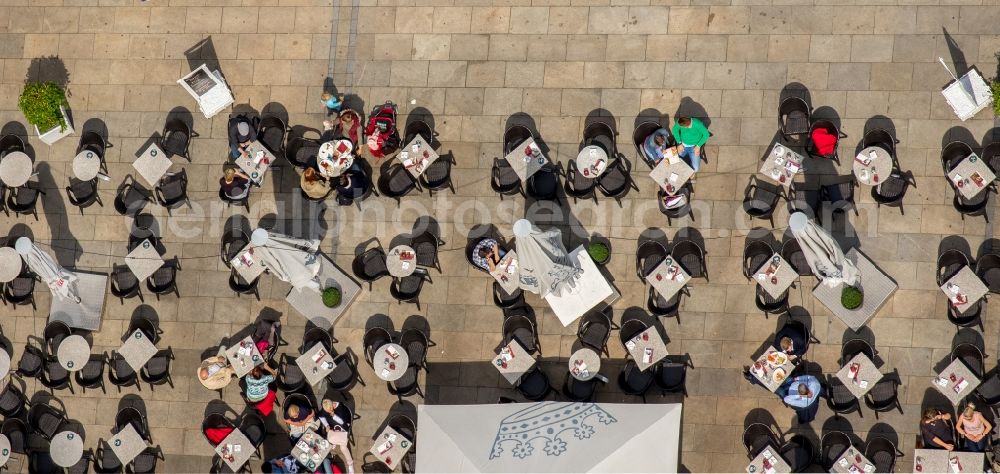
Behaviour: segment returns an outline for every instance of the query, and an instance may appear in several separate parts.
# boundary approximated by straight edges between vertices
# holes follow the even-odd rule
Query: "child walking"
[[[323,92],[321,98],[327,110],[327,116],[338,114],[343,104],[343,94],[334,95],[328,92]]]

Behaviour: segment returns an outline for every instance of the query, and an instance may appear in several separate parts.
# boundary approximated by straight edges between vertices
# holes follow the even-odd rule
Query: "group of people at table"
[[[686,205],[685,198],[678,194],[688,181],[693,184],[697,181],[695,176],[700,169],[704,147],[711,134],[701,120],[692,117],[678,116],[670,132],[665,128],[660,128],[654,131],[643,140],[641,149],[647,161],[655,167],[650,175],[664,191],[660,198],[665,209],[677,208]]]

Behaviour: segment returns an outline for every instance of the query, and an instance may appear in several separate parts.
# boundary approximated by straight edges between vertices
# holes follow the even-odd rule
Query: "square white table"
[[[988,165],[974,153],[961,161],[951,170],[947,174],[948,178],[954,187],[967,199],[971,199],[987,189],[996,178],[995,174],[991,171]]]
[[[495,267],[495,271],[489,273],[509,295],[515,292],[519,287],[517,267],[517,256],[515,251],[512,250],[507,252]]]
[[[146,362],[156,354],[157,350],[156,346],[149,340],[141,330],[137,329],[125,340],[119,349],[118,352],[129,365],[137,372],[143,368]]]
[[[335,370],[336,366],[332,356],[321,343],[317,342],[315,345],[295,360],[310,385],[314,386],[321,382],[324,378]]]
[[[988,293],[988,289],[979,277],[968,266],[964,266],[944,284],[940,288],[945,294],[949,298],[949,302],[959,313],[963,313],[975,305]],[[961,304],[955,304],[955,297],[959,294],[964,295],[967,300]],[[953,289],[957,288],[957,293]]]
[[[131,462],[148,447],[146,440],[142,438],[130,422],[120,431],[112,436],[107,442],[116,456],[124,466]]]
[[[233,472],[238,472],[241,467],[246,464],[255,452],[253,445],[246,435],[238,429],[234,429],[224,440],[215,447],[215,451]],[[232,462],[222,454],[225,449],[233,456]]]
[[[975,390],[981,382],[977,376],[960,360],[954,360],[931,381],[931,385],[951,401],[957,407],[961,401]],[[964,383],[965,385],[960,391],[956,392],[955,389]],[[955,381],[951,380],[954,375]]]
[[[791,188],[795,175],[802,172],[803,167],[804,157],[787,146],[777,142],[772,146],[759,171],[762,175],[775,182],[780,184],[786,188]]]
[[[675,195],[688,181],[694,173],[693,168],[677,155],[671,148],[652,170],[649,174],[650,178],[665,192],[670,195]],[[672,188],[667,188],[669,184]]]
[[[246,156],[241,155],[234,161],[250,179],[253,184],[260,186],[267,172],[277,159],[263,144],[256,140],[248,143],[245,149]],[[255,157],[259,152],[262,158],[259,162],[255,163]]]
[[[548,161],[547,157],[540,150],[533,137],[529,137],[524,141],[514,147],[512,151],[505,156],[505,159],[523,182],[527,181],[529,177],[541,169]],[[530,146],[532,153],[529,157],[524,151]]]
[[[970,452],[949,451],[942,449],[914,449],[914,461],[913,472],[918,472],[917,466],[921,467],[920,474],[943,473],[952,473],[949,464],[953,458],[961,465],[961,472],[966,473],[980,473],[984,472],[983,467],[985,458],[984,453]]]
[[[645,278],[648,283],[655,288],[658,293],[665,299],[669,300],[671,298],[686,285],[690,277],[684,269],[669,254],[665,259],[650,272]]]
[[[768,294],[777,299],[791,286],[798,277],[798,273],[776,252],[771,258],[764,262],[762,266],[756,270],[753,278]]]
[[[397,159],[407,170],[414,178],[419,178],[433,162],[439,158],[438,154],[423,136],[417,135],[413,140],[400,150],[397,155]]]
[[[844,386],[858,399],[862,398],[865,394],[871,390],[874,386],[883,376],[873,362],[864,353],[860,353],[855,356],[837,372],[836,377],[843,382]],[[858,363],[858,369],[856,377],[851,377],[851,366]]]
[[[647,329],[626,342],[626,348],[640,370],[645,371],[664,358],[669,355],[665,344],[658,331],[655,326],[651,326]],[[652,349],[651,358],[647,360],[645,357],[645,352],[647,348]]]
[[[751,462],[746,468],[746,472],[750,474],[765,474],[766,470],[764,466],[764,460],[767,459],[774,473],[779,474],[791,473],[791,468],[786,461],[778,452],[777,448],[768,444]]]
[[[750,372],[757,380],[772,392],[776,391],[792,373],[794,366],[789,358],[784,353],[773,347],[771,347],[757,359],[754,366],[751,366]],[[778,353],[785,357],[782,364],[772,363],[768,361],[768,356],[773,353]],[[774,379],[774,373],[780,368],[785,375],[779,379]],[[759,363],[760,368],[756,367]]]
[[[536,359],[532,357],[515,338],[510,343],[502,348],[500,354],[493,358],[492,364],[505,378],[509,382],[513,385],[517,384],[518,379],[536,365]]]
[[[292,288],[286,296],[285,300],[300,314],[317,326],[326,329],[333,327],[339,317],[345,313],[360,293],[361,287],[357,282],[342,270],[327,256],[320,254],[320,269],[317,275],[321,288],[336,287],[341,289],[342,297],[341,304],[333,308],[329,308],[322,303],[322,297],[318,290],[307,288],[299,290]]]
[[[853,466],[859,471],[866,473],[875,473],[875,466],[865,457],[863,453],[853,446],[849,446],[839,457],[830,470],[831,473],[837,473],[848,474],[852,471],[849,469]]]
[[[376,439],[370,451],[374,456],[394,470],[398,466],[402,459],[412,447],[412,441],[402,435],[392,428],[387,426],[383,431]],[[380,452],[382,447],[387,447],[387,450]],[[387,442],[392,446],[386,446]]]
[[[250,282],[260,277],[267,269],[264,262],[254,257],[254,248],[252,244],[247,244],[230,262],[232,267],[245,281]]]
[[[575,287],[565,291],[559,295],[550,293],[544,298],[549,304],[555,314],[565,327],[599,304],[612,298],[617,299],[618,294],[597,267],[582,245],[573,250],[569,255],[570,260],[578,263],[583,272],[576,280]]]
[[[313,428],[308,428],[302,435],[293,446],[291,454],[299,463],[308,468],[310,473],[317,470],[332,449],[332,445],[323,437],[318,434]]]
[[[169,157],[160,148],[155,142],[151,142],[149,146],[143,150],[142,154],[133,162],[133,166],[141,177],[149,184],[155,187],[163,176],[173,164]]]
[[[163,266],[164,261],[151,241],[146,239],[132,250],[125,258],[125,263],[135,276],[141,282],[154,274],[157,270]]]
[[[253,368],[264,363],[264,360],[251,337],[247,336],[236,344],[226,349],[226,355],[237,377],[242,377],[249,373]],[[250,353],[240,353],[241,346]]]

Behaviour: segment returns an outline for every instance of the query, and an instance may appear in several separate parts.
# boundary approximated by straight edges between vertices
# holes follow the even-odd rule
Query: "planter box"
[[[73,134],[74,130],[65,109],[61,107],[60,108],[62,115],[66,122],[66,128],[62,131],[58,126],[43,133],[36,127],[34,127],[37,135],[41,141],[49,145],[53,144],[60,139]]]

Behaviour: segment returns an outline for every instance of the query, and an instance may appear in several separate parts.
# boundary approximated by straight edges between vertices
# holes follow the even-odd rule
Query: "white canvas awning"
[[[538,403],[478,405],[418,405],[416,471],[420,473],[473,472],[516,473],[567,472],[676,472],[678,468],[679,442],[682,406],[678,404],[614,404],[542,402]]]
[[[812,272],[827,286],[836,287],[842,284],[855,285],[858,280],[858,271],[855,265],[845,257],[843,250],[829,232],[817,225],[815,221],[811,220],[802,212],[793,212],[789,218],[789,228],[797,241]]]

